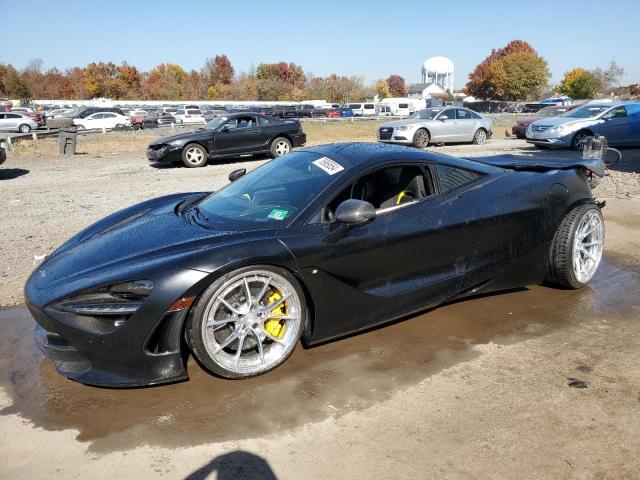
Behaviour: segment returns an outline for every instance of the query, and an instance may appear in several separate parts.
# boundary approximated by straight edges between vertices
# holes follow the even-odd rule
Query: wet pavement
[[[366,407],[385,400],[401,389],[417,383],[449,366],[474,358],[479,354],[472,346],[491,342],[499,345],[517,342],[576,324],[605,319],[611,322],[626,321],[640,297],[640,275],[630,268],[617,263],[609,256],[604,261],[590,286],[578,291],[562,290],[540,286],[453,303],[388,326],[310,349],[299,348],[283,366],[261,377],[239,381],[222,380],[207,374],[190,358],[188,368],[190,381],[165,386],[124,390],[89,387],[64,379],[38,350],[33,339],[33,321],[24,306],[0,311],[0,384],[13,404],[0,411],[0,415],[18,414],[34,426],[49,430],[77,429],[79,442],[87,442],[90,450],[96,452],[123,450],[144,444],[176,447],[261,436],[283,431]]]

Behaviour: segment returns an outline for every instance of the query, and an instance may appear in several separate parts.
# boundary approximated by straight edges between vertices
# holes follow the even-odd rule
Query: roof
[[[482,164],[485,168],[479,167],[478,163],[474,161],[428,151],[420,150],[413,147],[391,144],[367,142],[350,142],[346,143],[338,143],[314,146],[295,150],[310,152],[330,158],[345,167],[350,168],[375,165],[390,160],[404,160],[408,161],[441,163],[484,171],[488,171],[493,167],[486,167],[486,163]]]

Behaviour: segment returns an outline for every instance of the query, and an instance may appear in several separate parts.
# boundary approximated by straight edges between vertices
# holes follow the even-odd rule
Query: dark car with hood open
[[[243,112],[221,115],[211,120],[201,129],[161,138],[150,143],[147,152],[147,158],[153,163],[181,163],[190,168],[205,166],[209,159],[256,154],[268,154],[273,158],[289,153],[293,147],[303,146],[306,142],[306,136],[299,121],[293,120],[282,120],[253,112]]]

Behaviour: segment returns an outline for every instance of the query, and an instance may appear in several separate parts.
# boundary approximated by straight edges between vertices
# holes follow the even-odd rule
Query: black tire
[[[290,152],[292,148],[292,144],[287,138],[283,137],[277,137],[272,141],[270,148],[270,154],[271,158],[277,158]]]
[[[75,125],[76,131],[83,131],[87,129],[82,125]]]
[[[125,125],[123,124],[116,124],[115,127],[117,129],[124,129],[125,127]]]
[[[590,136],[591,136],[590,132],[582,130],[582,131],[577,132],[574,136],[571,143],[571,149],[574,150],[581,150],[582,148],[581,142]]]
[[[31,126],[27,124],[20,124],[18,128],[19,132],[24,133],[29,133],[31,130]]]
[[[430,141],[430,135],[428,131],[423,128],[419,128],[415,133],[412,142],[413,146],[417,148],[422,149],[427,147]]]
[[[190,143],[185,146],[182,151],[182,161],[185,166],[189,168],[196,168],[203,167],[206,165],[208,158],[208,153],[202,145],[195,143]]]
[[[276,368],[286,361],[295,350],[308,323],[309,316],[303,291],[299,283],[294,276],[284,269],[272,266],[262,265],[256,265],[241,268],[228,273],[214,281],[199,297],[194,305],[185,325],[185,338],[195,357],[205,369],[220,377],[230,379],[239,379],[248,378],[264,374]],[[268,271],[282,276],[291,284],[299,298],[301,307],[301,326],[299,334],[295,340],[295,346],[283,357],[267,369],[254,374],[244,374],[231,371],[218,364],[209,354],[204,343],[202,331],[203,319],[208,304],[219,288],[228,280],[242,273],[256,270]]]
[[[488,139],[488,133],[485,129],[481,128],[478,128],[474,134],[474,135],[472,143],[476,145],[482,145],[486,143]]]
[[[588,212],[595,211],[605,227],[600,209],[596,204],[590,202],[579,206],[570,211],[565,217],[559,226],[554,236],[550,251],[549,266],[549,275],[547,279],[551,283],[564,288],[577,289],[585,286],[587,282],[580,282],[576,277],[573,267],[573,259],[574,251],[573,246],[575,234],[579,224],[582,219]]]

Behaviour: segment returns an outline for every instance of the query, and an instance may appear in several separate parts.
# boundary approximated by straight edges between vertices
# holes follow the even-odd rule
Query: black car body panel
[[[522,160],[487,158],[475,162],[405,147],[355,143],[313,147],[302,150],[320,159],[327,157],[343,166],[336,178],[287,223],[272,228],[223,230],[186,221],[185,213],[209,194],[205,192],[170,195],[138,204],[107,217],[66,242],[33,272],[25,288],[26,302],[38,325],[36,338],[62,374],[84,383],[114,386],[150,385],[185,379],[183,327],[188,311],[169,311],[177,300],[200,295],[215,279],[239,267],[254,265],[273,265],[288,270],[301,282],[311,314],[302,339],[307,345],[313,345],[384,323],[457,298],[539,283],[548,273],[549,246],[563,217],[577,204],[593,201],[583,162],[557,162],[555,169],[546,161],[532,161],[533,168],[524,169]],[[336,196],[355,181],[383,168],[415,167],[427,177],[429,194],[423,199],[397,208],[381,209],[374,220],[336,235],[343,226],[325,216]],[[61,300],[106,286],[134,280],[153,282],[153,291],[137,311],[117,324],[109,319],[65,314],[59,308]],[[465,183],[452,187],[446,176],[452,171],[473,172]]]
[[[299,122],[289,120],[285,121],[248,112],[223,115],[230,121],[249,116],[253,118],[254,126],[249,128],[239,128],[223,131],[223,125],[214,130],[205,128],[164,137],[151,142],[147,150],[148,161],[162,163],[176,163],[181,161],[183,148],[190,143],[197,143],[203,146],[207,152],[210,159],[214,158],[229,157],[247,154],[257,154],[269,152],[274,139],[281,137],[287,138],[295,148],[302,146],[306,143],[306,135],[303,131]]]

